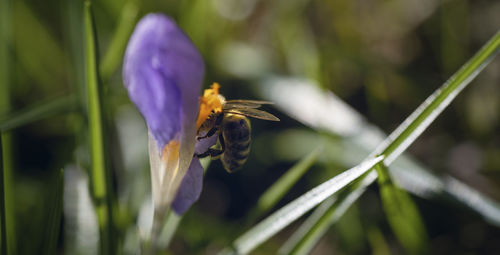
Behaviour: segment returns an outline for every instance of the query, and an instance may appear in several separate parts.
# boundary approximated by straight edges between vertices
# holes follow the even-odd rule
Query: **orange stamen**
[[[177,140],[171,140],[163,149],[163,153],[162,153],[164,161],[171,164],[172,162],[176,162],[178,160],[179,156],[179,152],[180,142]]]
[[[200,99],[200,109],[198,118],[196,122],[197,131],[210,115],[213,111],[214,113],[218,113],[222,112],[222,104],[221,100],[219,96],[219,91],[220,85],[214,81],[210,89],[205,89],[203,95]]]

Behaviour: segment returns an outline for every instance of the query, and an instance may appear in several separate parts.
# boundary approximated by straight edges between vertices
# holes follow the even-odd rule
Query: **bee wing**
[[[258,108],[262,105],[269,104],[273,104],[273,102],[264,101],[254,100],[227,100],[224,104],[224,109],[234,109],[253,108]]]
[[[240,109],[231,109],[224,112],[229,113],[236,114],[259,119],[273,121],[281,121],[277,117],[267,112],[261,110],[250,108],[244,108]]]

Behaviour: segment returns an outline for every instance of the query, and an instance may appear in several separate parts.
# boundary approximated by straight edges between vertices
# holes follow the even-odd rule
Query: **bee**
[[[218,113],[212,112],[206,121],[202,125],[200,130],[204,130],[206,134],[197,138],[199,140],[218,135],[217,148],[218,149],[210,148],[205,152],[196,156],[199,158],[208,157],[215,158],[219,157],[226,171],[230,173],[242,167],[248,158],[250,149],[251,134],[251,125],[248,117],[272,121],[279,121],[279,119],[270,113],[258,109],[261,105],[272,104],[272,102],[252,100],[224,100],[222,104],[222,111]]]

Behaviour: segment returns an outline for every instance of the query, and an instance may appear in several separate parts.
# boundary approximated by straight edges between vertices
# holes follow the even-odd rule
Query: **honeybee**
[[[248,117],[272,121],[279,121],[279,119],[270,113],[258,109],[261,105],[272,104],[272,102],[252,100],[224,100],[222,104],[222,111],[218,113],[212,112],[206,121],[202,125],[200,129],[206,131],[206,134],[197,138],[198,140],[205,139],[214,135],[218,135],[217,147],[221,149],[209,148],[206,152],[196,155],[200,158],[209,156],[213,158],[219,157],[226,171],[230,173],[242,167],[249,155],[251,136],[251,125]]]

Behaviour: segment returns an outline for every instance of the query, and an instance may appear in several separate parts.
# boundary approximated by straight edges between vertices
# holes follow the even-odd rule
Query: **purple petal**
[[[173,202],[171,206],[172,206],[173,211],[180,215],[187,211],[195,201],[197,201],[200,195],[202,189],[203,181],[203,177],[204,171],[197,157],[193,157],[192,161],[186,174],[183,179],[179,189]]]
[[[123,71],[124,84],[128,91],[129,96],[146,120],[147,125],[156,141],[160,150],[181,131],[183,127],[196,121],[198,110],[198,102],[204,70],[202,57],[190,40],[176,24],[167,16],[160,14],[148,14],[138,23],[130,39],[125,55]]]
[[[205,138],[198,140],[195,146],[195,154],[201,154],[205,152],[212,146],[217,142],[218,136],[219,135],[215,134],[213,136]],[[201,134],[201,136],[203,135],[205,134]]]

